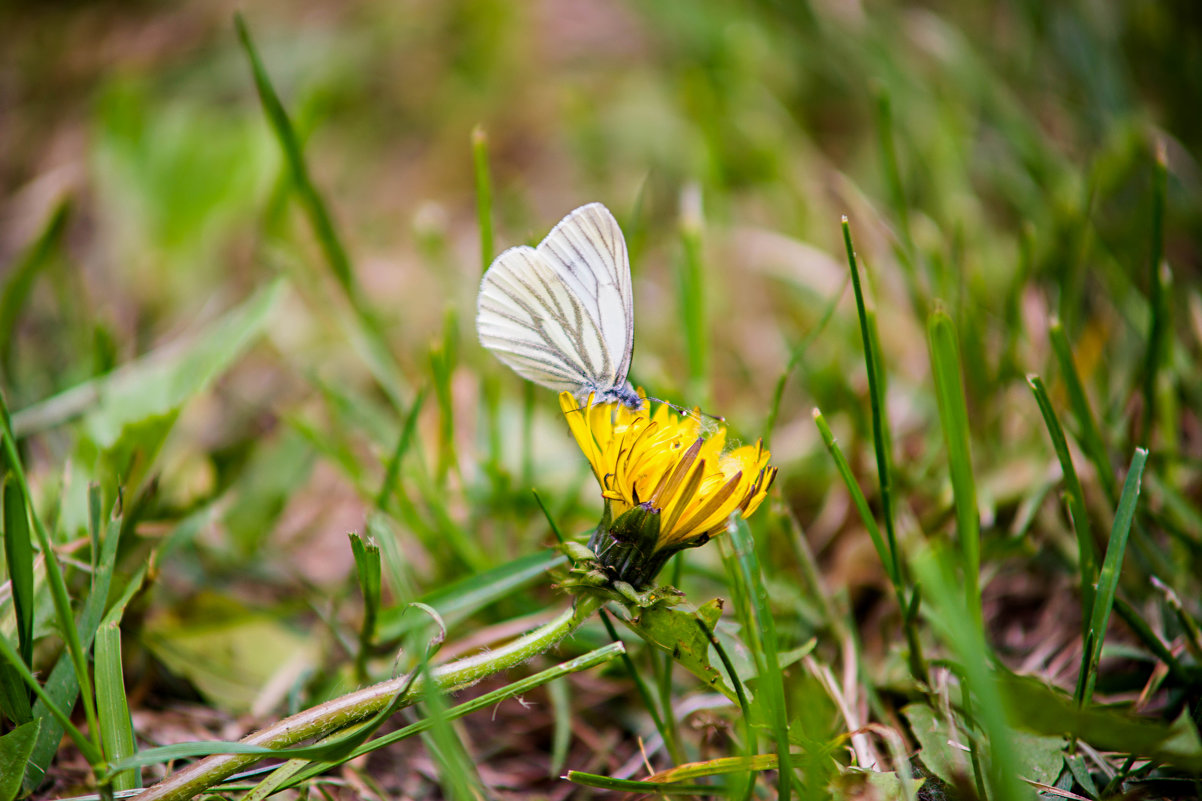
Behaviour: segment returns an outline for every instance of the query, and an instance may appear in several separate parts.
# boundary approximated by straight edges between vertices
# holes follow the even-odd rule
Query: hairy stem
[[[570,634],[600,606],[601,601],[589,596],[583,596],[555,619],[498,649],[483,652],[434,668],[431,677],[441,691],[449,692],[469,686],[486,677],[513,667],[549,650]],[[359,690],[293,715],[244,738],[241,742],[271,748],[285,748],[313,738],[326,736],[346,726],[364,720],[387,706],[408,682],[408,676],[401,676]],[[172,775],[138,795],[134,801],[185,801],[265,757],[254,754],[220,754],[203,759]],[[420,678],[409,686],[401,706],[407,706],[419,699],[425,690]]]

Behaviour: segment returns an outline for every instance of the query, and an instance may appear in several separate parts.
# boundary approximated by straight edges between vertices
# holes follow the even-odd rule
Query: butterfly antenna
[[[704,424],[707,419],[720,423],[726,423],[725,417],[707,413],[697,408],[687,408],[663,399],[647,396],[646,400],[666,405],[678,413]]]

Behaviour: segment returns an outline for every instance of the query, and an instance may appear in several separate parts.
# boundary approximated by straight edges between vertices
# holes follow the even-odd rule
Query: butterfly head
[[[582,406],[586,404],[591,394],[593,404],[620,403],[634,411],[640,411],[644,405],[644,399],[628,383],[620,386],[603,388],[593,387],[585,387],[576,395]]]

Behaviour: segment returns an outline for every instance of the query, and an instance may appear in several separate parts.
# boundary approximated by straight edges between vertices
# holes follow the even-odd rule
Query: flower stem
[[[392,702],[397,693],[406,690],[400,705],[407,706],[419,699],[425,689],[421,677],[406,688],[408,676],[401,676],[353,692],[291,716],[244,738],[241,742],[271,748],[284,748],[312,738],[322,737],[373,715]],[[497,649],[483,652],[434,668],[430,675],[440,691],[449,692],[467,687],[482,679],[518,665],[549,650],[569,635],[600,607],[602,600],[589,596],[581,596],[567,609],[553,620]],[[199,761],[172,775],[138,795],[134,801],[185,801],[265,757],[257,754],[218,754]]]

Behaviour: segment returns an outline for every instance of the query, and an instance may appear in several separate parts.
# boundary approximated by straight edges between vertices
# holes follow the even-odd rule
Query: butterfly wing
[[[577,209],[564,218],[535,249],[523,246],[507,249],[494,261],[482,280],[478,303],[477,326],[481,343],[523,377],[558,391],[600,390],[624,386],[629,369],[633,342],[633,301],[626,243],[615,220],[604,206],[595,202]]]

